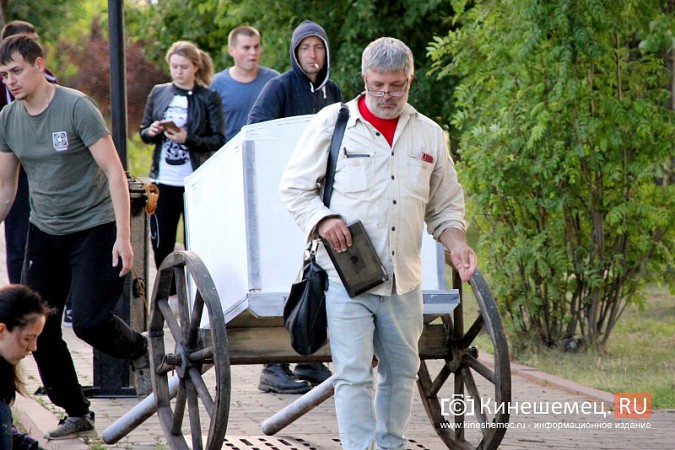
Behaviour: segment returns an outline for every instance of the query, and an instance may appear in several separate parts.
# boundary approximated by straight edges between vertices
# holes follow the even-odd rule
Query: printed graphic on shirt
[[[163,149],[165,157],[165,162],[170,165],[182,165],[188,163],[189,159],[188,153],[185,147],[177,143],[170,140],[166,139],[163,144]]]
[[[175,142],[169,139],[165,138],[163,144],[163,154],[166,163],[173,166],[177,166],[189,163],[189,157],[187,149],[184,145]],[[173,121],[178,127],[185,127],[187,116],[187,109],[188,103],[187,98],[183,95],[175,95],[164,115],[165,119]]]
[[[52,132],[53,148],[58,152],[64,151],[68,149],[68,137],[66,131]]]
[[[188,149],[185,145],[179,144],[164,136],[162,146],[162,153],[160,157],[158,175],[155,182],[172,186],[184,186],[184,179],[191,174],[193,170]],[[188,112],[188,98],[180,92],[174,96],[162,117],[164,119],[173,121],[178,127],[186,129],[189,121]]]

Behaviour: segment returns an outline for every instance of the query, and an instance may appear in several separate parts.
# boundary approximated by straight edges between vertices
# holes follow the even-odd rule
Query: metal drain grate
[[[330,450],[340,448],[340,440],[336,438],[323,438],[311,443],[302,439],[286,438],[280,438],[249,436],[231,436],[225,438],[223,449],[236,450]],[[430,448],[414,440],[409,440],[405,450],[431,450]]]
[[[322,450],[322,448],[307,442],[301,439],[277,438],[263,437],[226,437],[224,441],[224,449],[241,450]]]
[[[410,439],[408,441],[408,445],[406,446],[406,450],[431,450],[430,448],[414,440]]]

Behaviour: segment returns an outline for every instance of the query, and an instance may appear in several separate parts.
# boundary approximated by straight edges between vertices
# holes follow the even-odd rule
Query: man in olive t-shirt
[[[108,184],[104,173],[95,161],[88,147],[109,135],[101,115],[92,101],[81,92],[55,85],[54,93],[48,108],[36,115],[31,115],[21,103],[11,103],[2,117],[3,132],[0,136],[0,151],[10,151],[24,163],[29,180],[37,182],[37,186],[30,189],[31,223],[47,233],[61,235],[90,228],[115,221]],[[62,111],[73,111],[66,116]]]
[[[133,251],[130,240],[130,216],[128,187],[125,173],[101,115],[91,100],[80,92],[51,84],[44,77],[45,63],[41,47],[27,36],[10,36],[0,44],[0,74],[16,100],[0,112],[0,222],[7,216],[16,192],[20,162],[28,174],[31,209],[27,248],[22,278],[25,283],[39,293],[43,300],[60,312],[48,318],[34,354],[42,380],[51,402],[65,409],[67,416],[56,428],[45,435],[46,439],[62,439],[95,435],[93,414],[79,384],[70,353],[62,337],[61,318],[66,300],[71,296],[73,329],[76,335],[97,349],[111,356],[131,360],[136,372],[137,390],[147,393],[149,369],[146,339],[111,312],[121,297],[124,279],[133,261]]]

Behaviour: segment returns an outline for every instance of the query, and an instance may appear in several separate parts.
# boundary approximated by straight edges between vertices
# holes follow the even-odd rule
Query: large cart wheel
[[[194,252],[173,252],[163,262],[157,273],[152,299],[149,330],[152,380],[159,420],[168,443],[172,449],[184,450],[193,449],[218,449],[222,448],[228,420],[231,388],[231,379],[228,346],[223,312],[216,289],[207,269],[199,257]],[[201,375],[211,366],[215,368],[216,382],[215,398],[211,395]],[[168,376],[174,370],[180,380],[173,408],[169,389]],[[182,425],[187,404],[192,442],[188,445],[182,433]],[[200,411],[206,411],[210,420],[208,438],[203,444]],[[164,330],[165,322],[175,343],[175,353],[166,354]],[[175,284],[179,310],[176,317],[168,302],[172,284]],[[207,308],[210,328],[207,333],[200,328],[205,304]],[[188,274],[196,289],[193,303],[189,299]]]
[[[426,412],[437,433],[449,449],[474,450],[490,450],[497,449],[508,427],[511,392],[510,362],[505,334],[497,306],[482,275],[477,270],[470,281],[479,309],[477,316],[467,331],[464,331],[462,303],[450,315],[442,316],[448,351],[445,363],[433,380],[425,361],[421,362],[417,383]],[[493,368],[478,360],[478,348],[474,342],[483,330],[488,335],[491,345],[484,349],[493,354]],[[452,393],[443,395],[439,401],[439,391],[452,374],[454,384]],[[457,273],[453,271],[453,283],[456,288],[462,287]]]

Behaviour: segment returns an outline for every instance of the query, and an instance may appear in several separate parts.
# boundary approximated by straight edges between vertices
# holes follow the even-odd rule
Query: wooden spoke
[[[167,300],[163,299],[158,300],[157,305],[161,312],[168,326],[174,340],[181,337],[182,333],[181,327],[179,323],[174,316]]]
[[[192,448],[201,450],[203,447],[201,432],[201,421],[199,413],[198,396],[195,387],[190,381],[186,380],[187,400],[189,411],[189,417],[192,439]]]
[[[492,370],[470,355],[466,354],[464,357],[464,363],[473,369],[487,380],[494,384],[496,382],[495,378],[495,374]]]
[[[181,380],[179,386],[175,402],[173,417],[173,421],[171,429],[171,434],[176,435],[181,434],[181,431],[183,420],[186,403],[186,393],[185,384],[184,380]]]
[[[479,315],[470,328],[463,337],[458,345],[459,348],[466,348],[470,346],[483,328],[484,323],[482,315]]]
[[[186,343],[189,348],[196,348],[199,335],[201,319],[203,312],[204,303],[200,293],[198,291],[193,305],[193,309],[190,321],[187,335],[188,335],[187,341]]]
[[[471,398],[480,400],[481,397],[475,382],[471,373],[471,370],[466,367],[461,368],[464,381],[464,384]],[[478,419],[480,424],[487,423],[487,420],[483,412],[480,404],[478,405],[474,404],[473,407],[474,413]],[[481,427],[481,430],[485,435],[488,429]]]
[[[451,375],[452,371],[450,367],[447,362],[442,368],[438,375],[429,388],[428,395],[437,395],[440,389],[441,389],[448,378]]]
[[[214,402],[209,392],[207,387],[204,382],[200,372],[196,368],[191,368],[189,371],[190,379],[195,388],[197,393],[205,408],[209,417],[213,417],[214,406]]]

